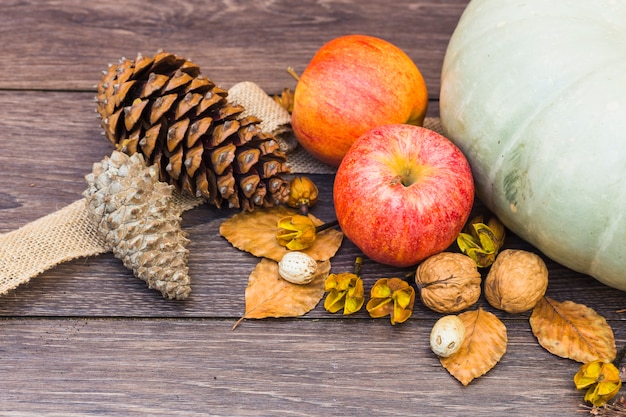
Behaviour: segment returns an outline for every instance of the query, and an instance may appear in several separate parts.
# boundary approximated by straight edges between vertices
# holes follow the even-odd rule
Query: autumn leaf
[[[605,319],[590,308],[584,305],[575,303],[571,301],[559,302],[545,296],[533,309],[530,319],[531,328],[540,345],[551,353],[560,357],[567,358],[583,363],[591,362],[597,359],[612,361],[616,355],[616,349],[613,331]]]
[[[277,242],[276,235],[279,230],[278,221],[285,217],[295,215],[299,213],[282,206],[279,206],[267,209],[257,209],[251,212],[243,212],[235,214],[220,225],[220,234],[230,242],[234,247],[248,252],[255,256],[268,258],[278,262],[289,250]],[[311,246],[301,251],[318,261],[330,259],[340,247],[343,237],[343,233],[336,229],[330,228],[317,233],[315,240]],[[309,213],[309,216],[317,227],[325,223]]]
[[[445,369],[465,386],[469,384],[472,380],[485,374],[494,367],[505,353],[508,339],[505,325],[493,314],[480,308],[474,311],[468,311],[458,315],[465,325],[465,337],[461,348],[454,354],[448,357],[441,357],[440,362]]]
[[[324,295],[324,282],[330,271],[330,261],[318,261],[318,266],[316,274],[311,282],[305,285],[293,284],[280,277],[278,271],[278,263],[272,260],[264,258],[257,265],[251,274],[245,293],[245,315],[233,326],[233,330],[244,319],[258,319],[272,317],[293,317],[300,316],[315,308]]]

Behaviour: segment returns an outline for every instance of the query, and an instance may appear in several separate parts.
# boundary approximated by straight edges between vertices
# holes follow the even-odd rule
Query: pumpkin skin
[[[573,1],[563,0],[472,0],[466,8],[448,45],[442,70],[440,102],[440,117],[445,134],[463,151],[471,165],[475,181],[477,197],[512,231],[536,247],[548,257],[573,270],[590,275],[609,286],[626,291],[626,52],[626,2],[606,0]]]

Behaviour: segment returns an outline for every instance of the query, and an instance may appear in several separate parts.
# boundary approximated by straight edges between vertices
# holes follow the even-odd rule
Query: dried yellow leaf
[[[277,241],[276,236],[279,231],[278,222],[285,217],[297,215],[297,211],[288,209],[282,205],[267,209],[257,209],[251,212],[244,212],[238,213],[223,222],[220,227],[220,234],[230,242],[234,247],[248,252],[255,256],[268,258],[278,262],[289,250]],[[331,228],[319,232],[311,246],[301,251],[318,261],[330,259],[340,247],[343,237],[343,232]],[[308,215],[317,227],[325,223],[311,214],[310,214]]]
[[[330,260],[319,261],[317,271],[311,282],[305,285],[293,284],[280,277],[278,270],[278,263],[269,259],[262,259],[251,273],[245,293],[245,315],[235,324],[234,328],[244,319],[259,319],[271,317],[295,317],[303,315],[313,309],[317,305],[324,295],[324,282],[330,271]]]
[[[492,313],[480,308],[473,311],[467,311],[458,315],[465,325],[465,337],[461,348],[455,353],[448,357],[441,357],[440,362],[445,369],[465,386],[469,384],[472,380],[483,375],[493,368],[500,360],[506,351],[508,339],[505,325]]]
[[[560,357],[567,358],[583,363],[587,363],[599,359],[611,361],[616,357],[615,341],[613,332],[606,319],[598,314],[592,309],[582,304],[578,304],[571,301],[559,302],[545,296],[537,303],[532,312],[530,319],[531,328],[540,345],[551,353]]]

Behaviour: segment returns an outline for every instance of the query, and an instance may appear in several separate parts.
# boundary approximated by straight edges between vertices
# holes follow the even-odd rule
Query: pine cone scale
[[[148,98],[157,93],[162,89],[169,80],[168,76],[154,73],[150,73],[148,78],[146,82],[144,83],[141,91],[138,95],[138,97],[143,98]]]

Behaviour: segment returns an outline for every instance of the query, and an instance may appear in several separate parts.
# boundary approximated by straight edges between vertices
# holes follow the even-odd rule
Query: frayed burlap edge
[[[80,199],[69,205],[11,232],[0,234],[0,296],[57,265],[78,258],[98,255],[109,251],[96,226],[90,219],[85,199]],[[262,120],[260,127],[278,138],[282,149],[287,152],[289,165],[292,173],[313,174],[333,174],[335,169],[316,160],[298,146],[290,128],[290,114],[253,82],[243,82],[233,86],[229,91],[229,100],[238,103],[246,109],[242,116],[254,115]],[[173,198],[173,205],[179,209],[180,214],[203,203],[202,199],[194,198],[175,192]],[[440,119],[426,118],[424,126],[441,133]]]

